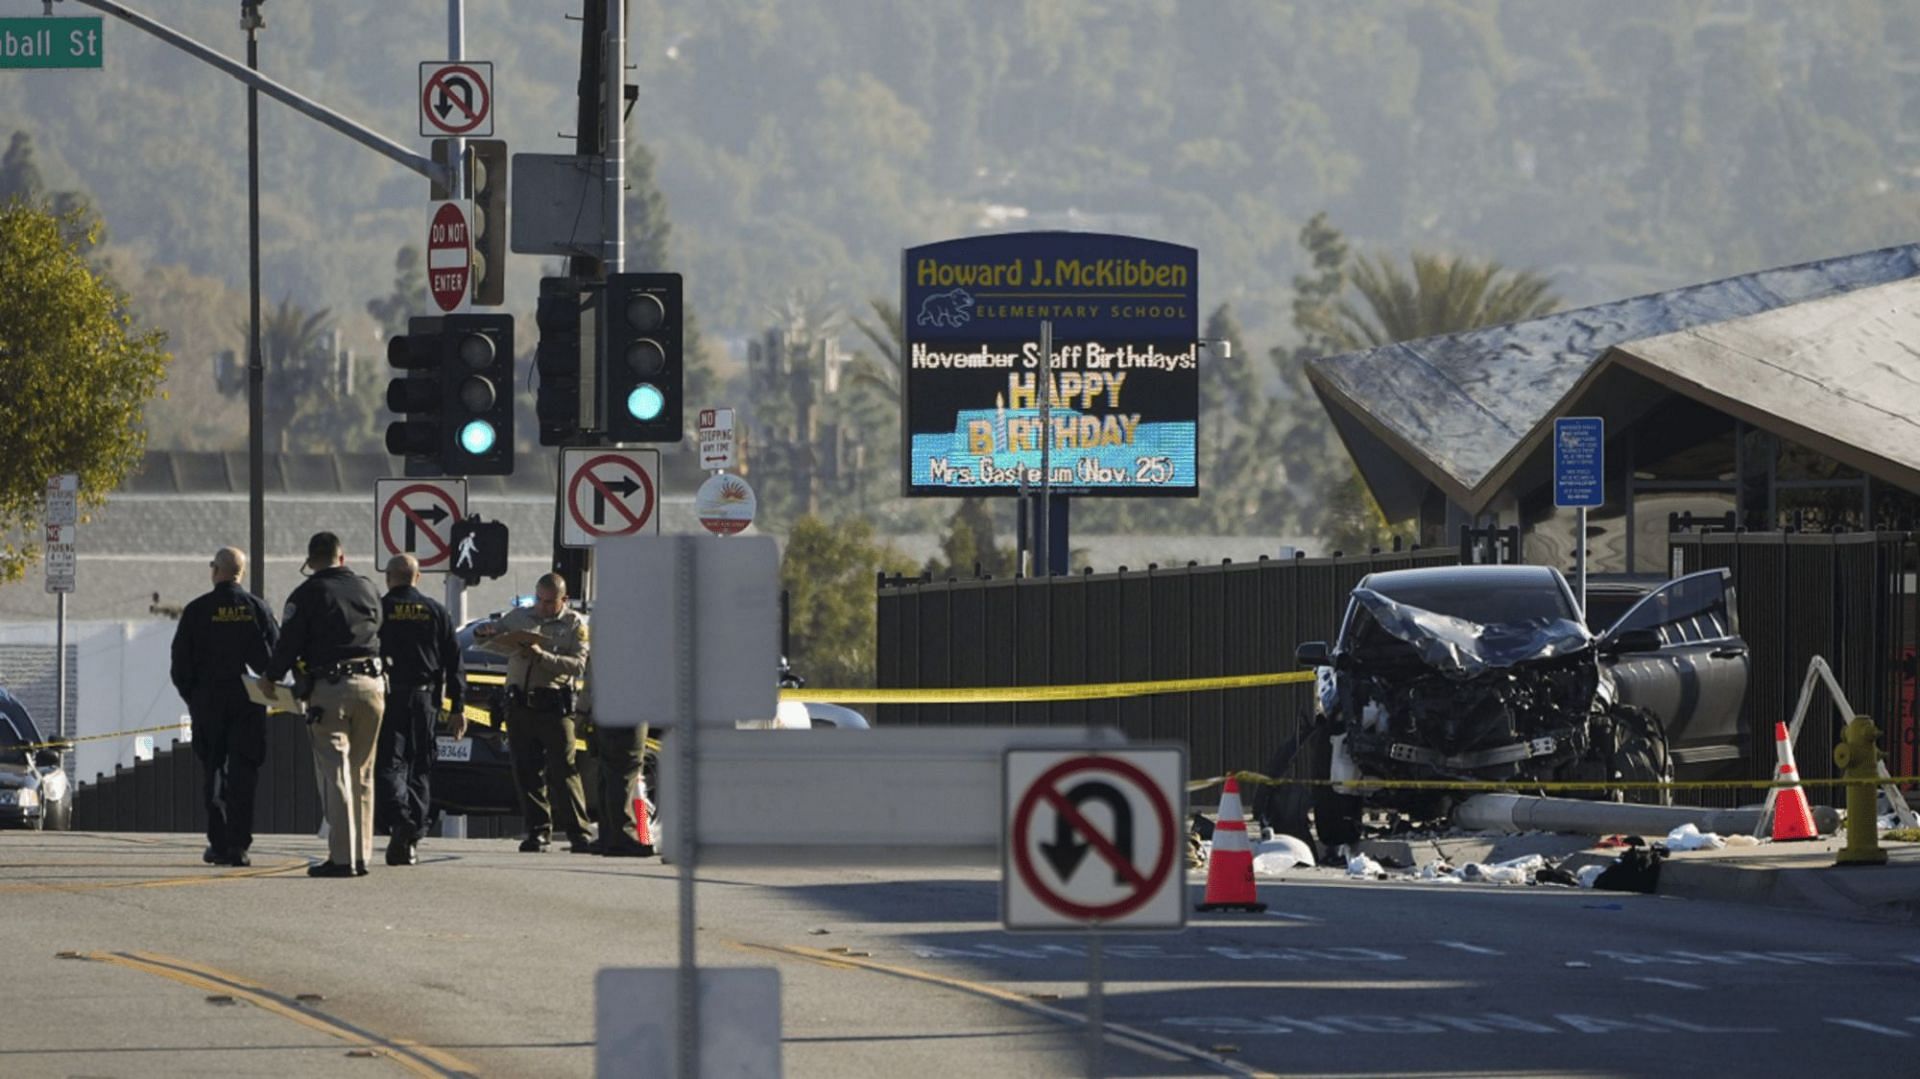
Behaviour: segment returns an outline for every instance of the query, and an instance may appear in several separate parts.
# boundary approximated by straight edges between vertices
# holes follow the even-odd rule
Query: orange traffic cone
[[[1267,909],[1265,904],[1258,902],[1253,873],[1253,855],[1246,831],[1237,780],[1229,776],[1225,783],[1214,832],[1204,901],[1195,908],[1199,911],[1236,910],[1259,913]]]
[[[651,804],[647,796],[645,780],[642,776],[636,783],[633,802],[636,821],[636,832],[638,843],[650,847],[655,843],[651,833],[649,818]]]
[[[1777,780],[1793,785],[1777,789],[1774,807],[1772,838],[1775,842],[1805,840],[1818,838],[1819,834],[1812,818],[1810,806],[1804,791],[1798,783],[1791,742],[1784,722],[1776,722],[1776,750],[1779,761]]]

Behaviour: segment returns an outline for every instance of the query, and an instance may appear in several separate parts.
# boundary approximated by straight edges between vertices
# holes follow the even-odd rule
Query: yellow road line
[[[993,1000],[1065,1025],[1085,1028],[1087,1017],[996,986],[848,955],[799,946],[732,941],[734,947],[774,953],[834,968],[863,970],[933,985]],[[1172,1054],[1181,1059],[1205,1064],[1227,1074],[1255,1079],[1279,1079],[1273,1074],[1179,1041],[1122,1024],[1106,1021],[1107,1041],[1152,1055]]]
[[[38,881],[0,884],[0,893],[45,892],[58,892],[62,893],[131,888],[161,888],[208,884],[278,875],[306,866],[310,863],[305,859],[237,870],[232,872],[165,878],[66,883]]]
[[[302,1005],[296,1001],[232,974],[181,959],[147,952],[82,953],[79,958],[113,964],[166,978],[205,991],[225,993],[319,1032],[338,1038],[357,1048],[374,1048],[415,1074],[440,1078],[477,1076],[473,1066],[441,1050],[404,1039],[384,1037]]]

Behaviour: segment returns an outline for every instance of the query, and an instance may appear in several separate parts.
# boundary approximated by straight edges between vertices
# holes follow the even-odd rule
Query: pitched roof
[[[1920,245],[1905,245],[1770,270],[1555,314],[1518,323],[1399,343],[1307,362],[1308,377],[1331,412],[1347,414],[1353,422],[1335,425],[1380,498],[1380,488],[1395,486],[1378,465],[1387,449],[1469,510],[1481,508],[1499,489],[1499,466],[1522,455],[1541,422],[1552,418],[1612,348],[1842,294],[1920,275]],[[1405,502],[1392,506],[1383,508],[1411,512]]]

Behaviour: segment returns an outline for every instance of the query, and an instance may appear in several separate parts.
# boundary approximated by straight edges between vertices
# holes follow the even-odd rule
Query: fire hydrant
[[[1881,865],[1887,863],[1887,853],[1878,845],[1878,826],[1876,810],[1876,784],[1868,781],[1879,780],[1878,765],[1881,758],[1877,745],[1879,731],[1869,717],[1857,716],[1846,725],[1841,742],[1833,750],[1834,763],[1849,782],[1846,794],[1846,845],[1837,853],[1836,865]]]

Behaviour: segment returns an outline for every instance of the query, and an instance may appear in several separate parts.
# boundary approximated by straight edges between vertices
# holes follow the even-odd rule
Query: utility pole
[[[249,446],[249,512],[250,584],[253,594],[265,598],[264,453],[264,371],[260,327],[260,285],[258,89],[250,83],[247,91],[249,280],[250,300],[248,384]],[[247,63],[249,71],[258,72],[257,32],[265,26],[259,7],[264,0],[241,0],[241,27],[247,34]]]
[[[607,30],[607,4],[600,0],[582,0],[581,35],[575,142],[575,153],[583,157],[599,154],[603,148],[601,95],[603,91]],[[563,547],[567,496],[564,452],[556,455],[556,496],[552,532],[553,570],[565,579],[569,596],[588,599],[588,576],[591,566],[590,549]],[[569,276],[582,288],[603,279],[602,259],[574,255],[569,261]],[[600,429],[603,422],[597,400],[604,382],[596,370],[590,412],[595,418],[568,445],[588,446],[601,444],[598,435],[587,434],[585,429]],[[606,313],[602,302],[590,306],[596,317],[594,332],[596,367],[604,349]],[[613,114],[618,115],[618,97],[612,103]]]

